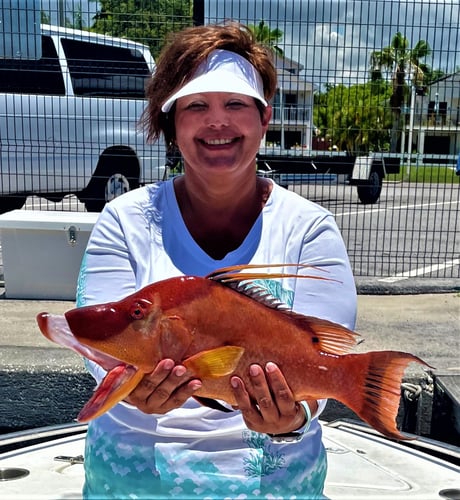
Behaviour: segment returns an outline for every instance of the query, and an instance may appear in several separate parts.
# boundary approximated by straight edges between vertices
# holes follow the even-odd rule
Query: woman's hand
[[[197,379],[190,379],[185,367],[181,365],[175,365],[174,361],[170,359],[163,359],[157,365],[153,372],[146,375],[138,385],[125,400],[128,403],[135,406],[144,413],[153,414],[164,414],[171,410],[179,407],[183,405],[187,399],[193,396],[194,392],[201,387],[201,381]]]
[[[251,365],[249,371],[251,386],[248,391],[242,379],[238,377],[232,377],[231,382],[238,407],[242,414],[248,428],[261,433],[274,434],[285,434],[301,428],[306,422],[305,412],[295,400],[293,394],[280,370],[275,363],[268,362],[264,370],[260,365]],[[313,414],[317,407],[311,408]]]

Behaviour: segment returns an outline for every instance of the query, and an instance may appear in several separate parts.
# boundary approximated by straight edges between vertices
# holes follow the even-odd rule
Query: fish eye
[[[138,301],[131,306],[130,310],[130,314],[132,318],[138,320],[143,318],[144,316],[144,309],[142,305]]]

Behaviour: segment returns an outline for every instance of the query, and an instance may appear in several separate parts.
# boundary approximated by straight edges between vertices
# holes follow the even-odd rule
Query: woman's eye
[[[239,109],[246,106],[245,103],[244,103],[240,101],[229,101],[231,102],[227,103],[227,107],[228,107],[232,109]]]
[[[206,105],[203,103],[189,103],[191,104],[187,105],[186,109],[191,110],[199,110],[206,109]]]

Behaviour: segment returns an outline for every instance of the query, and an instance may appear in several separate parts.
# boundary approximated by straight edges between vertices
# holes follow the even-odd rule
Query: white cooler
[[[99,215],[98,213],[21,210],[15,210],[0,215],[0,228],[5,286],[5,295],[7,299],[32,299],[75,300],[77,279],[83,255],[92,229]]]

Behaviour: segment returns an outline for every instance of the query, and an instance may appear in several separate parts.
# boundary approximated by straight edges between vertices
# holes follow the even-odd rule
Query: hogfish
[[[196,393],[196,398],[203,403],[210,400],[218,400],[237,405],[230,382],[232,375],[240,376],[249,388],[249,366],[254,363],[263,366],[270,361],[279,365],[297,401],[313,399],[333,398],[343,403],[374,428],[389,437],[405,439],[395,424],[401,393],[400,387],[404,371],[410,362],[426,363],[412,354],[396,351],[350,352],[357,342],[358,334],[334,322],[293,312],[256,284],[253,280],[289,277],[328,279],[323,277],[281,273],[261,273],[250,270],[258,266],[235,266],[218,270],[206,277],[188,276],[173,277],[149,285],[119,301],[71,309],[62,316],[41,313],[37,317],[40,330],[48,339],[72,349],[98,363],[108,372],[80,413],[78,420],[84,422],[99,416],[127,396],[147,374],[152,371],[161,359],[170,358],[186,367],[191,377],[200,379],[203,385]]]

